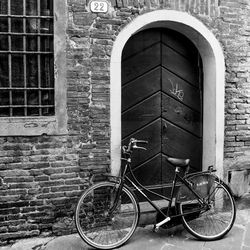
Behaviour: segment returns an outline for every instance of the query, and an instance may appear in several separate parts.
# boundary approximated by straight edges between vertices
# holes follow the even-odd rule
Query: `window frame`
[[[60,1],[54,0],[53,14],[54,16],[54,81],[55,99],[54,97],[55,105],[55,116],[36,116],[14,117],[0,117],[0,136],[32,136],[45,134],[50,135],[68,134],[67,125],[67,112],[66,105],[67,101],[66,74],[66,26],[67,20],[66,9],[66,5],[65,1]]]

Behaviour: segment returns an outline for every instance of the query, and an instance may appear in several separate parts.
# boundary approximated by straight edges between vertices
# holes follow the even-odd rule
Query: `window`
[[[25,116],[43,116],[54,115],[54,84],[53,31],[53,1],[21,0],[1,0],[0,9],[0,104],[0,117]]]
[[[65,31],[65,6],[60,1],[52,0],[1,0],[0,3],[0,135],[24,135],[26,134],[57,133],[62,123],[58,124],[58,120],[65,123],[65,119],[59,116],[63,115],[66,116],[65,99],[66,88],[65,83],[65,51]],[[16,125],[11,128],[1,128],[2,123]],[[56,66],[58,78],[55,78],[54,69]],[[56,23],[54,20],[55,12],[58,16]],[[58,47],[54,50],[56,41]],[[18,131],[22,127],[22,132]]]

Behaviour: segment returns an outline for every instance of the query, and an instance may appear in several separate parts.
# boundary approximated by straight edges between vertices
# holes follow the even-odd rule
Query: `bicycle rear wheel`
[[[180,204],[180,213],[184,214],[189,213],[183,216],[182,217],[183,225],[191,234],[199,239],[208,241],[209,240],[216,240],[221,238],[229,232],[233,225],[235,220],[236,212],[235,203],[230,191],[227,185],[215,176],[210,174],[203,173],[199,175],[193,176],[187,178],[188,182],[191,183],[192,187],[195,191],[207,204],[206,206],[202,206],[191,192],[190,190],[185,190],[186,194],[186,198]],[[183,195],[183,190],[181,190]]]
[[[90,187],[83,193],[78,202],[75,212],[75,217],[76,227],[79,234],[84,241],[91,246],[100,249],[110,249],[118,247],[125,243],[133,234],[137,226],[139,218],[139,207],[134,195],[126,186],[123,186],[120,196],[116,200],[119,184],[114,182],[101,182]]]

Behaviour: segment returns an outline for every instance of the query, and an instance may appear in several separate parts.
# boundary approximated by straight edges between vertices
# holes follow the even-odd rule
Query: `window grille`
[[[53,0],[1,0],[0,3],[0,117],[40,116],[50,116],[55,114],[54,87],[54,66],[53,29]]]

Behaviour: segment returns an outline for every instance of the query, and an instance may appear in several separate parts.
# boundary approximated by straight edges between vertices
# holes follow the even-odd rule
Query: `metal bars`
[[[1,0],[0,7],[0,117],[50,116],[55,114],[54,85],[54,70],[53,25],[53,0]]]

